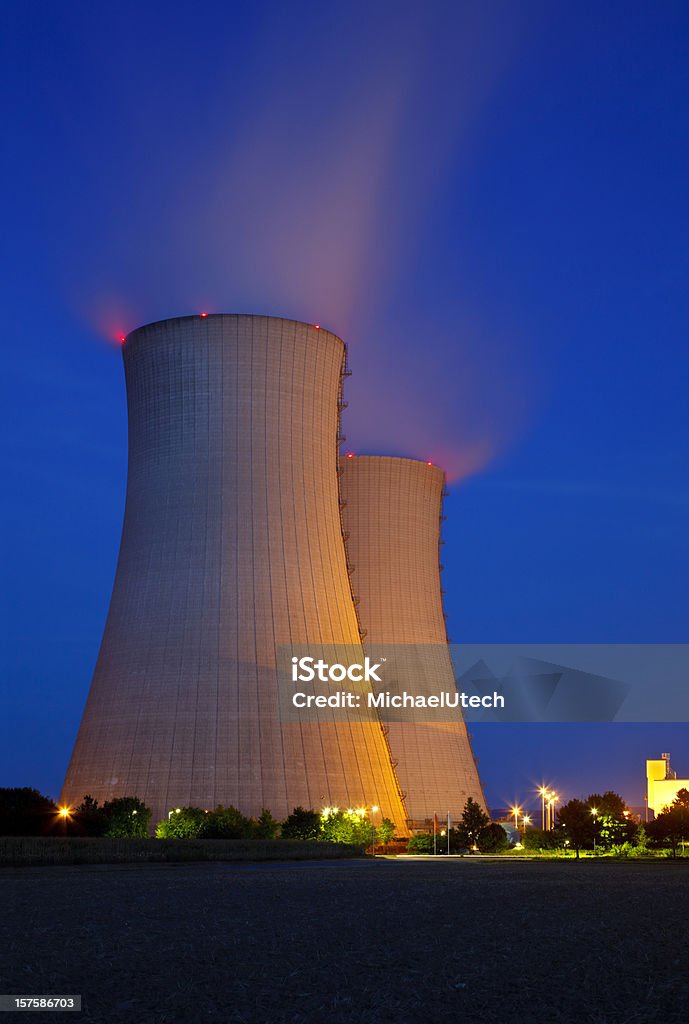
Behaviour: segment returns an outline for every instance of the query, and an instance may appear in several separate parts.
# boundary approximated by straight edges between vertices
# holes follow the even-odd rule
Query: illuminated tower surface
[[[406,816],[383,728],[378,721],[280,723],[277,712],[276,650],[280,644],[347,644],[353,661],[361,659],[360,636],[346,563],[338,495],[338,432],[346,348],[338,337],[314,326],[272,317],[224,314],[171,319],[139,328],[127,336],[123,349],[128,402],[129,461],[123,534],[110,607],[96,668],[61,798],[64,803],[78,804],[86,793],[101,801],[121,795],[136,795],[152,808],[154,822],[176,807],[234,805],[247,815],[258,815],[264,807],[281,819],[296,806],[377,806],[404,831]]]
[[[455,679],[448,646],[442,600],[439,560],[440,526],[445,477],[442,469],[411,459],[382,456],[354,456],[344,459],[341,485],[344,504],[343,516],[361,626],[366,631],[365,642],[372,645],[423,645],[422,674],[399,681],[410,692],[455,692]],[[411,711],[404,721],[387,719],[384,709],[380,714],[389,729],[388,737],[409,817],[420,826],[436,815],[442,821],[449,811],[456,822],[469,796],[486,806],[465,723],[459,711],[450,712],[456,719],[446,722],[415,722]]]

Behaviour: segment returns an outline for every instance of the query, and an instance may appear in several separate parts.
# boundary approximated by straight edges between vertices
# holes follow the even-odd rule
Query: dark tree
[[[656,818],[646,826],[649,835],[654,843],[659,846],[669,846],[672,852],[672,857],[676,858],[678,846],[689,840],[689,791],[684,788],[679,790],[672,804],[664,808]]]
[[[479,834],[478,839],[478,847],[481,852],[490,853],[495,853],[510,848],[510,843],[504,829],[497,823],[493,822],[484,827]]]
[[[152,812],[138,797],[118,797],[103,804],[103,812],[107,820],[107,824],[104,835],[113,838],[147,838],[150,820]]]
[[[629,810],[625,801],[620,795],[613,791],[607,791],[602,794],[591,794],[585,802],[592,808],[596,808],[601,815],[609,815],[623,821],[625,813]]]
[[[580,849],[591,846],[594,838],[596,825],[589,805],[577,799],[572,799],[557,811],[557,824],[562,829],[574,850],[578,860],[580,855]]]
[[[99,806],[99,802],[89,795],[85,795],[80,805],[74,810],[70,824],[70,830],[75,834],[85,836],[103,836],[108,826],[108,819],[103,807]]]
[[[58,809],[53,800],[43,795],[35,789],[27,787],[23,788],[0,788],[0,835],[17,835],[34,836],[54,833],[62,823],[58,814]]]
[[[558,848],[561,844],[561,836],[555,831],[538,828],[530,828],[525,830],[523,840],[523,845],[525,849],[530,851],[545,850],[552,850]]]
[[[681,788],[677,793],[672,806],[680,808],[689,808],[689,790],[686,788]]]
[[[206,815],[200,834],[205,838],[240,839],[248,839],[253,837],[253,829],[251,820],[243,815],[239,810],[232,806],[225,807],[220,804],[215,810]]]
[[[281,834],[283,838],[287,838],[307,840],[315,840],[319,838],[321,820],[319,813],[299,807],[295,807],[291,815],[282,823]]]
[[[469,797],[465,805],[457,831],[458,845],[470,847],[478,844],[478,840],[481,833],[490,823],[490,818],[473,798]]]
[[[254,833],[256,838],[265,840],[274,839],[277,835],[280,829],[280,824],[272,815],[270,811],[264,808],[254,824]]]

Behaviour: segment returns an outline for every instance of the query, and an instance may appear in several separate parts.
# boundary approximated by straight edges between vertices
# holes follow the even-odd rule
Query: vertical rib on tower
[[[423,669],[434,690],[455,691],[455,678],[447,644],[439,568],[440,521],[445,477],[441,469],[410,459],[379,456],[359,456],[344,459],[341,484],[348,554],[355,571],[354,590],[359,600],[358,613],[368,644],[429,645],[423,655]],[[388,737],[409,818],[420,825],[437,814],[440,819],[450,812],[457,821],[469,795],[485,809],[485,802],[466,727],[457,710],[455,722],[387,721]],[[423,681],[416,677],[402,680],[400,688],[422,693]]]
[[[231,804],[254,816],[265,807],[280,818],[296,807],[378,805],[403,831],[406,816],[380,722],[279,724],[277,713],[276,647],[282,644],[348,644],[360,649],[360,636],[349,584],[340,519],[337,468],[338,400],[345,359],[345,344],[332,333],[290,320],[244,315],[175,318],[139,328],[127,337],[123,350],[129,412],[129,464],[123,536],[109,614],[88,700],[62,793],[63,803],[77,804],[87,792],[99,800],[135,794],[151,806],[156,821],[177,806]]]

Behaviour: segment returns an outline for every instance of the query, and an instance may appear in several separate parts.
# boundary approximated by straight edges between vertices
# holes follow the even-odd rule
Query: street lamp
[[[521,808],[517,806],[513,806],[511,809],[511,812],[514,816],[515,822],[515,826],[518,831],[518,818],[521,813]]]
[[[591,814],[594,820],[593,845],[594,858],[596,855],[596,831],[598,812],[598,808],[591,808]]]
[[[548,818],[548,830],[553,830],[554,826],[554,806],[559,798],[555,792],[550,792],[547,794]]]
[[[542,830],[545,831],[546,829],[546,798],[548,794],[548,791],[546,787],[542,785],[539,788],[538,792],[541,797],[542,817]]]
[[[66,805],[58,806],[57,811],[57,819],[60,824],[62,834],[66,834],[67,825],[72,819],[73,815],[72,808]]]
[[[375,804],[371,809],[371,815],[372,837],[372,857],[375,857],[375,828],[374,817],[375,813],[379,811],[379,807]]]

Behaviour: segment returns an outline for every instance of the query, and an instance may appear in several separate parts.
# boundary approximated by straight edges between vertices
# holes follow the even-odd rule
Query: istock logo
[[[377,672],[381,667],[380,663],[371,664],[371,658],[365,657],[364,664],[356,664],[346,665],[339,663],[329,664],[321,659],[317,660],[311,657],[292,657],[292,682],[310,682],[316,679],[322,682],[341,682],[347,679],[354,682],[382,682]]]

